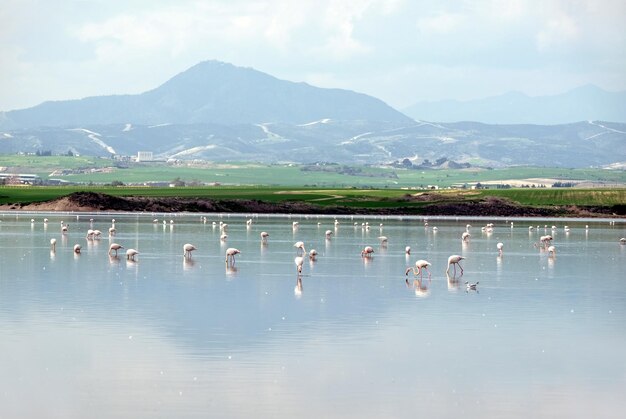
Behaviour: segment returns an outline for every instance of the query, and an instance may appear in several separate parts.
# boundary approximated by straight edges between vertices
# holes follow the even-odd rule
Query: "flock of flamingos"
[[[426,271],[430,280],[431,274],[429,270],[431,263],[426,260],[421,259],[416,261],[414,266],[406,268],[405,274],[407,286],[409,285],[408,276],[412,271],[415,279],[413,284],[417,288],[422,286],[423,272]],[[307,253],[304,242],[298,241],[293,245],[296,249],[296,255],[294,262],[299,278],[302,273],[304,261],[307,256],[312,261],[316,260],[318,253],[314,248]],[[550,234],[542,235],[534,246],[548,252],[548,256],[552,258],[556,256],[556,248],[552,243],[554,237]],[[134,261],[139,253],[136,249],[130,248],[125,249],[121,244],[112,242],[109,247],[108,255],[117,257],[120,250],[124,249],[127,260]],[[446,275],[453,269],[453,276],[456,276],[457,265],[462,275],[464,270],[460,262],[466,258],[460,255],[454,254],[448,257]],[[225,253],[225,263],[229,266],[235,266],[235,256],[241,253],[237,248],[229,247]],[[192,259],[192,252],[196,251],[197,247],[190,243],[183,245],[183,257],[187,260]],[[102,234],[100,230],[89,228],[86,235],[87,240],[99,240]],[[228,224],[219,221],[220,240],[226,241]],[[361,257],[370,258],[375,253],[373,246],[365,246],[361,252]],[[471,225],[467,224],[465,230],[460,237],[461,241],[468,242],[471,236],[470,231]],[[115,219],[114,218],[108,232],[111,241],[116,234]],[[263,230],[260,234],[261,243],[268,243],[270,234]],[[500,242],[495,246],[499,256],[503,256],[504,244]],[[490,222],[483,227],[481,227],[482,231],[491,232],[495,226]],[[66,234],[69,228],[69,224],[61,221],[61,233]],[[386,246],[388,240],[387,236],[378,236],[381,246]],[[465,282],[467,289],[476,290],[478,283]],[[50,243],[52,253],[56,251],[56,238],[51,238]],[[74,253],[81,253],[81,245],[76,243],[73,248]],[[326,239],[331,239],[333,230],[326,230],[325,235]],[[370,230],[369,222],[363,222],[360,227]],[[291,226],[295,231],[299,226],[299,221],[294,221]],[[406,245],[405,254],[410,255],[411,247]],[[621,245],[626,245],[626,237],[619,240]],[[248,228],[252,223],[252,219],[248,219],[246,223]],[[207,218],[203,216],[200,221],[207,224]],[[565,225],[563,230],[567,233],[570,228]],[[335,227],[339,226],[339,220],[334,220]],[[539,229],[539,227],[530,226],[529,230]],[[551,225],[550,230],[554,231],[558,228]],[[93,227],[93,219],[90,219],[90,227]],[[152,223],[159,223],[159,219],[154,219]],[[510,221],[510,228],[514,228],[514,223]],[[545,225],[543,229],[547,232],[549,226]],[[423,224],[428,227],[427,219]],[[48,219],[44,219],[44,223],[48,224]],[[437,227],[432,227],[433,231],[437,231]],[[35,219],[31,219],[31,223],[35,223]],[[356,221],[353,226],[358,227]],[[169,224],[174,224],[172,219]],[[162,221],[165,226],[167,221]],[[218,225],[214,221],[213,226]]]

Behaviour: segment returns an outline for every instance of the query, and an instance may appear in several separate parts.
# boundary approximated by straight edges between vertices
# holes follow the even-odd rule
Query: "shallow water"
[[[249,228],[245,216],[207,215],[207,224],[197,215],[80,214],[0,214],[0,418],[273,417],[465,417],[488,418],[529,417],[621,417],[626,409],[626,274],[626,248],[617,241],[626,235],[626,223],[609,224],[609,220],[430,218],[426,229],[421,218],[344,217],[335,229],[333,217],[254,217]],[[316,262],[305,261],[300,284],[294,263],[298,239],[320,252]],[[425,277],[415,289],[412,272],[406,285],[405,269],[418,259],[430,260],[431,281]],[[111,241],[140,251],[136,262],[106,256]],[[448,280],[445,273],[449,254],[462,254],[464,273]],[[542,234],[553,234],[556,258],[533,246]],[[228,246],[240,249],[234,268],[227,268],[223,256]],[[99,241],[84,238],[88,228],[100,229],[104,234]],[[227,241],[220,241],[220,229],[211,222],[228,222]],[[182,257],[184,243],[197,245],[190,261]],[[373,258],[361,258],[360,251],[366,244],[375,247]],[[468,223],[472,225],[469,244],[459,240]],[[480,230],[488,221],[496,223],[491,235]],[[107,233],[114,216],[117,233],[111,240]],[[260,231],[271,233],[267,245],[260,244]],[[61,235],[60,221],[69,222],[69,233]],[[56,252],[50,252],[50,238],[57,238]],[[504,242],[504,254],[499,258],[495,247]],[[382,234],[389,238],[386,248],[377,240]],[[478,283],[476,290],[466,290],[465,282]],[[83,252],[76,256],[71,249],[78,243]],[[334,233],[329,241],[323,237],[327,228]],[[410,256],[404,255],[407,244],[413,249]],[[529,232],[528,225],[541,226]]]

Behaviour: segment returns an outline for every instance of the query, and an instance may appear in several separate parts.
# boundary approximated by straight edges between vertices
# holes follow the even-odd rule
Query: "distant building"
[[[137,154],[137,160],[138,162],[143,161],[152,161],[153,159],[153,152],[149,151],[139,151]]]
[[[18,174],[4,173],[0,173],[0,183],[9,184],[41,184],[42,182],[41,178],[35,174]]]

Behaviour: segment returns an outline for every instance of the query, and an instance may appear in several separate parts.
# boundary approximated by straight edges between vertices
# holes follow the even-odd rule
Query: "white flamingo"
[[[421,279],[422,277],[422,270],[426,270],[428,272],[428,276],[429,280],[431,278],[431,274],[428,268],[432,264],[425,260],[419,260],[415,262],[415,267],[408,267],[405,272],[405,276],[406,274],[408,277],[408,273],[412,270],[414,275],[415,276],[419,275]]]
[[[119,249],[123,249],[124,247],[119,244],[115,243],[111,243],[109,247],[109,256],[113,250],[115,252],[115,256],[118,256],[118,251]]]
[[[295,264],[297,269],[297,273],[300,274],[302,273],[302,270],[304,259],[302,256],[297,256],[296,258],[295,256],[294,262]]]
[[[228,248],[226,251],[226,255],[225,262],[234,266],[235,262],[235,255],[242,253],[238,249],[234,248]]]
[[[135,256],[139,254],[139,253],[137,250],[130,248],[126,250],[126,259],[132,261],[136,261]]]
[[[303,242],[301,241],[297,241],[293,246],[297,248],[297,253],[298,255],[302,255],[306,253],[305,247]]]
[[[363,250],[361,252],[361,256],[364,257],[371,257],[371,256],[374,252],[374,251],[373,247],[369,246],[365,246]]]
[[[183,246],[184,254],[184,258],[189,259],[191,258],[192,254],[191,252],[197,250],[197,248],[192,244],[191,244],[188,243]]]
[[[458,265],[461,271],[461,274],[463,274],[463,269],[461,265],[460,266],[460,261],[466,259],[465,257],[458,255],[451,255],[448,259],[448,268],[447,266],[446,274],[450,273],[449,272],[450,266],[453,265],[454,267],[454,277],[456,274],[456,266]]]

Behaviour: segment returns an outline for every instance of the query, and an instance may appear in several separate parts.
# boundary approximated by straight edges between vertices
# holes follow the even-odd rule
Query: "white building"
[[[137,155],[137,161],[152,161],[153,159],[153,152],[149,151],[139,151]]]

